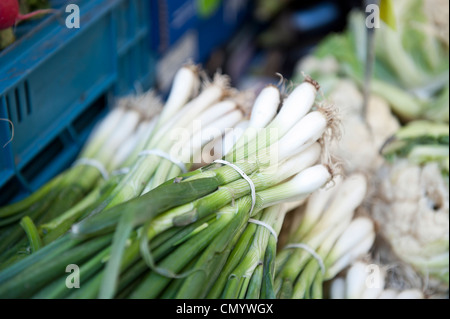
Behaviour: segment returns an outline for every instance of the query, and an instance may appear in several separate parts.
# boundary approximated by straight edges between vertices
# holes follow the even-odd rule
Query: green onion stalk
[[[274,297],[273,290],[274,264],[276,253],[276,248],[277,238],[284,220],[284,217],[287,212],[300,204],[297,202],[292,203],[280,204],[269,207],[256,216],[253,220],[261,223],[249,223],[230,254],[230,256],[213,286],[207,295],[207,298],[240,298],[257,299],[261,298],[266,299]],[[269,226],[275,233],[268,228]]]
[[[89,272],[102,270],[106,261],[110,259],[110,254],[95,264],[91,260],[111,247],[112,236],[111,231],[98,236],[79,238],[70,233],[66,234],[33,253],[4,269],[0,273],[0,298],[27,298],[32,297],[44,288],[50,296],[56,293],[47,287],[60,277],[67,276],[65,269],[67,265],[72,264],[80,265],[80,269],[88,268]],[[113,208],[112,214],[118,214],[128,210],[145,211],[147,219],[166,210],[193,200],[200,195],[205,195],[210,191],[208,181],[198,180],[190,183],[164,185],[150,192],[127,203]],[[25,272],[33,275],[34,280],[29,281],[30,277],[24,276]],[[71,292],[64,289],[63,294]],[[61,287],[55,287],[56,290],[61,290]],[[67,257],[61,259],[62,254]]]
[[[366,193],[367,183],[363,176],[355,174],[343,181],[338,180],[332,188],[313,194],[307,204],[301,224],[291,237],[290,242],[277,256],[277,270],[275,282],[275,292],[278,298],[284,299],[289,298],[301,299],[308,298],[319,299],[323,298],[323,282],[333,278],[357,258],[367,253],[373,244],[375,238],[374,223],[367,217],[354,217],[354,212],[362,203]]]

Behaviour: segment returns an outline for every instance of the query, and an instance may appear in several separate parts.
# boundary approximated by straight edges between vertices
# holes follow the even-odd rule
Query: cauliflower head
[[[447,181],[442,175],[440,166],[436,163],[431,162],[424,165],[417,165],[405,159],[399,159],[395,163],[384,165],[379,171],[378,176],[379,186],[377,190],[377,198],[374,202],[372,213],[379,226],[380,232],[390,244],[393,251],[401,260],[411,265],[422,275],[429,279],[429,288],[446,287],[448,290],[449,276],[449,193]]]

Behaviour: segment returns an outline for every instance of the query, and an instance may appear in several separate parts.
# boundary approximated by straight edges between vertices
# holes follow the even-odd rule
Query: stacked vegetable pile
[[[393,1],[397,27],[393,29],[383,23],[375,32],[375,64],[371,87],[372,93],[367,106],[363,106],[364,65],[367,53],[364,49],[367,40],[364,25],[365,17],[357,12],[350,13],[348,30],[342,34],[331,35],[322,42],[313,55],[306,58],[299,64],[299,70],[309,73],[321,82],[324,92],[341,108],[343,137],[340,142],[333,145],[331,149],[341,159],[347,173],[364,172],[371,181],[364,208],[378,224],[379,237],[371,259],[380,260],[387,272],[386,289],[401,290],[418,289],[426,297],[448,295],[449,271],[449,128],[448,124],[449,96],[448,2],[440,1]],[[352,292],[338,296],[362,297]],[[348,285],[355,285],[352,278]]]
[[[322,86],[307,76],[285,97],[275,85],[264,88],[255,99],[250,93],[230,88],[228,78],[219,74],[209,81],[196,66],[188,65],[178,71],[164,107],[153,93],[122,100],[97,128],[74,165],[26,199],[0,209],[0,298],[45,298],[428,298],[448,295],[449,203],[448,44],[436,30],[436,13],[421,0],[394,1],[398,16],[397,31],[383,25],[377,32],[378,41],[372,95],[367,105],[363,106],[363,67],[366,54],[361,48],[365,40],[363,15],[352,12],[348,32],[326,38],[314,55],[301,62],[299,69],[319,80]],[[339,108],[341,123],[337,119],[336,109],[320,99],[324,92]],[[80,269],[79,277],[68,276],[65,268],[75,265]],[[334,164],[336,157],[342,162],[343,171]],[[206,79],[200,90],[200,78]]]
[[[309,199],[302,216],[302,220],[299,226],[291,236],[285,250],[281,251],[277,257],[278,264],[276,282],[279,298],[323,298],[323,281],[333,278],[355,260],[367,253],[374,243],[375,237],[374,225],[370,218],[363,216],[354,217],[355,210],[360,206],[366,194],[367,184],[365,176],[355,174],[342,181],[338,179],[333,187],[317,192]]]
[[[163,298],[274,297],[276,240],[287,211],[304,201],[310,194],[327,184],[333,177],[333,166],[326,148],[336,128],[335,109],[315,101],[320,86],[308,77],[284,99],[277,88],[272,86],[263,89],[253,104],[248,121],[243,117],[247,112],[248,94],[229,88],[226,77],[218,75],[198,92],[199,72],[194,66],[186,66],[177,72],[171,92],[160,113],[156,98],[150,94],[136,99],[127,99],[101,123],[74,166],[25,199],[2,209],[2,236],[10,239],[2,258],[2,270],[0,274],[0,297],[69,298]],[[80,267],[81,288],[72,290],[66,287],[66,266],[74,264]],[[210,152],[213,145],[220,151],[212,157],[204,157],[204,151]],[[215,161],[189,172],[193,163]],[[17,223],[20,219],[28,238],[24,238]],[[236,135],[230,135],[228,128],[238,127]]]

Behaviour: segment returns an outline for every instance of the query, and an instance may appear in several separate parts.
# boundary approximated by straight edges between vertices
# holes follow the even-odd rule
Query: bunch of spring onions
[[[163,110],[159,116],[152,116],[158,113],[154,111],[143,121],[139,121],[144,111],[157,109],[157,99],[149,93],[142,98],[131,99],[130,103],[136,107],[116,107],[101,124],[73,167],[24,200],[1,209],[0,215],[5,218],[2,223],[16,223],[22,217],[28,216],[26,225],[33,221],[37,227],[27,227],[27,237],[34,236],[41,245],[47,245],[67,232],[77,220],[132,198],[139,196],[179,173],[182,167],[189,168],[194,157],[199,155],[204,145],[223,135],[225,129],[232,128],[244,118],[246,99],[228,88],[228,82],[226,77],[218,75],[212,83],[206,83],[204,89],[198,94],[200,80],[196,66],[188,65],[179,70],[175,78],[172,90]],[[13,256],[18,250],[14,246],[18,240],[23,246],[24,236],[23,230],[16,224],[11,235],[6,231],[2,234],[9,237],[1,243],[7,254],[4,260],[9,264],[18,258]],[[175,152],[176,144],[188,143],[190,139],[194,141],[178,158],[179,164],[166,159],[158,154],[144,152],[157,150],[161,153]],[[176,133],[183,129],[182,141],[176,141]],[[201,132],[210,131],[215,128],[208,136],[202,136]],[[38,215],[45,212],[46,218],[41,220]]]
[[[223,268],[235,271],[229,264],[236,257],[251,260],[252,249],[235,257],[235,247],[248,248],[244,239],[249,236],[248,228],[254,228],[254,223],[248,223],[250,218],[279,230],[286,208],[283,203],[301,201],[332,179],[327,160],[322,151],[335,120],[333,110],[316,104],[317,83],[308,78],[283,101],[277,88],[270,86],[263,90],[254,103],[249,121],[237,124],[243,129],[235,144],[229,134],[224,134],[221,147],[229,152],[220,161],[180,175],[180,167],[172,162],[153,155],[138,158],[128,174],[118,183],[100,208],[72,226],[69,232],[35,253],[0,272],[0,297],[71,298],[199,298],[213,294],[219,298],[223,289],[215,284]],[[173,145],[167,135],[176,128],[190,126],[190,120],[212,105],[211,116],[225,108],[223,86],[216,80],[174,115],[166,116],[172,102],[183,96],[179,93],[170,96],[155,128],[155,132],[145,149],[158,147],[170,152]],[[268,245],[258,253],[258,261],[246,264],[250,274],[257,268],[257,276],[249,287],[256,293],[263,280],[267,281],[266,289],[273,285],[273,268],[274,244],[269,230],[264,228],[256,234]],[[81,288],[74,290],[67,289],[65,267],[69,264],[80,265]],[[195,153],[181,151],[178,157],[190,166]],[[267,268],[256,267],[262,258],[267,258]],[[229,287],[229,294],[234,295],[237,289]],[[162,127],[157,124],[165,118],[167,122]],[[208,139],[217,142],[218,135]],[[230,282],[225,285],[233,287],[237,283]],[[222,107],[213,109],[219,102]],[[261,269],[265,275],[259,276]],[[281,110],[277,113],[281,101]]]
[[[86,196],[100,196],[99,187],[119,169],[127,160],[133,156],[132,151],[134,145],[152,131],[160,109],[159,101],[152,92],[142,96],[134,98],[123,98],[118,104],[94,130],[74,165],[57,176],[28,197],[16,203],[0,208],[0,262],[11,262],[10,258],[14,259],[16,253],[27,254],[28,246],[25,236],[34,236],[38,231],[42,232],[39,237],[46,234],[46,230],[40,228],[43,224],[50,222],[75,206]],[[45,239],[40,239],[37,246],[31,246],[32,250],[36,250],[48,241]],[[20,220],[25,221],[19,225]]]
[[[405,289],[387,288],[386,278],[387,272],[386,268],[374,263],[369,263],[365,261],[355,261],[347,271],[344,277],[339,277],[333,280],[330,287],[330,298],[333,299],[424,299],[424,293],[418,289]]]
[[[334,187],[319,191],[312,195],[308,201],[299,227],[292,235],[287,246],[277,255],[276,266],[275,292],[278,298],[306,298],[319,299],[323,298],[323,282],[333,278],[361,255],[366,254],[373,244],[375,237],[374,223],[368,218],[362,216],[354,217],[355,210],[361,205],[366,194],[367,183],[365,178],[361,175],[355,174],[343,180],[336,179]]]

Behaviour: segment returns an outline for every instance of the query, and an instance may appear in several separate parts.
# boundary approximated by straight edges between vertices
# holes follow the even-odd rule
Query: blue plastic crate
[[[159,0],[152,2],[152,26],[151,41],[153,50],[158,53],[157,72],[157,78],[158,88],[163,92],[167,93],[170,87],[173,78],[179,67],[188,61],[199,63],[205,62],[212,52],[217,48],[226,43],[238,29],[249,12],[251,1],[247,0]]]
[[[225,44],[232,36],[236,32],[250,12],[250,0],[224,0],[217,8],[211,16],[204,19],[200,19],[199,23],[197,27],[198,31],[198,57],[200,61],[204,61],[211,53],[215,49]]]
[[[10,119],[14,125],[14,138],[12,142],[2,147],[12,137],[9,122],[0,121],[0,203],[10,201],[36,189],[70,164],[76,156],[96,121],[104,114],[113,97],[129,93],[138,88],[147,89],[153,84],[154,58],[149,46],[150,2],[143,0],[91,0],[67,1],[80,6],[81,20],[79,29],[68,29],[65,25],[65,1],[52,1],[54,8],[62,9],[60,13],[31,24],[33,28],[0,54],[0,118]]]
[[[157,1],[151,1],[151,12],[153,13],[152,24],[151,43],[154,50],[161,54],[165,53],[173,45],[189,30],[195,28],[198,24],[198,15],[197,4],[203,0],[159,0]]]
[[[160,0],[156,1],[151,1],[151,10],[153,14],[151,39],[152,47],[155,51],[161,54],[166,53],[184,37],[188,33],[192,31],[205,34],[206,36],[199,40],[200,46],[200,56],[204,56],[203,51],[208,53],[211,48],[223,43],[239,25],[245,15],[248,11],[250,0]]]

